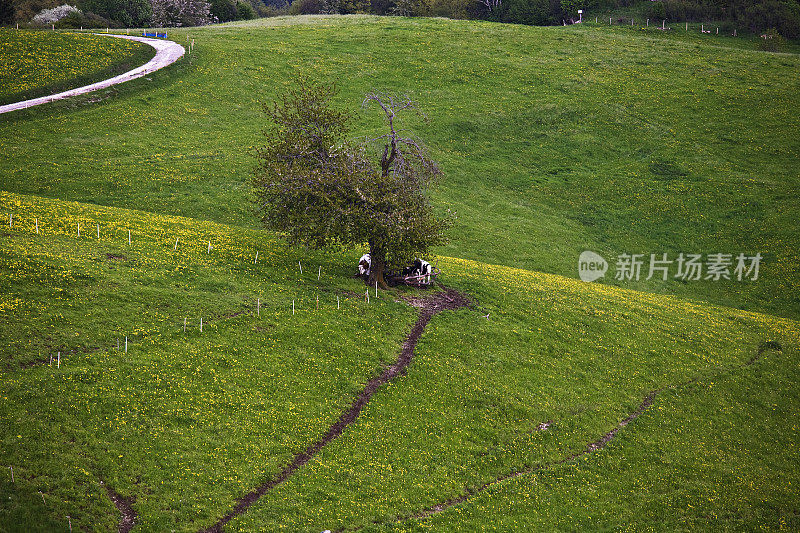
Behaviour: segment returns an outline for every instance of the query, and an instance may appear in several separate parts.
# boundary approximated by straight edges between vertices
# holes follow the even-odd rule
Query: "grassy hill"
[[[607,448],[587,457],[502,480],[462,504],[448,508],[424,520],[412,519],[365,529],[386,531],[591,530],[609,529],[658,530],[794,530],[798,528],[796,474],[798,455],[796,430],[779,430],[798,408],[797,398],[785,389],[798,383],[796,354],[787,358],[782,353],[740,370],[724,372],[663,393],[628,433],[624,431]]]
[[[399,290],[365,298],[363,283],[351,277],[359,250],[319,253],[287,246],[256,227],[247,202],[247,181],[263,121],[258,108],[304,72],[339,81],[339,103],[354,107],[369,88],[411,92],[431,120],[405,122],[427,141],[447,176],[433,197],[438,209],[454,208],[459,216],[451,244],[439,250],[444,282],[470,296],[472,308],[440,312],[426,325],[407,371],[377,390],[356,420],[302,467],[226,525],[226,531],[433,531],[560,529],[716,529],[796,528],[800,495],[797,491],[798,321],[796,122],[796,56],[768,54],[697,38],[604,27],[536,28],[439,20],[359,17],[301,17],[179,31],[176,40],[195,39],[195,53],[149,78],[126,83],[91,106],[82,98],[0,117],[0,221],[0,467],[0,531],[60,530],[70,524],[78,530],[115,531],[125,498],[137,515],[134,531],[197,531],[210,526],[327,432],[368,382],[395,361],[418,314],[406,301],[423,293]],[[761,252],[766,259],[757,282],[581,282],[576,279],[578,254],[586,248],[602,253]],[[357,130],[364,135],[380,127],[379,116],[362,112]]]
[[[359,280],[349,279],[349,255],[298,255],[257,230],[4,193],[1,208],[16,214],[2,241],[3,337],[13,342],[3,350],[0,464],[14,468],[15,484],[4,478],[1,492],[11,497],[0,513],[4,527],[49,530],[69,515],[76,525],[111,531],[117,518],[104,487],[134,498],[142,530],[196,531],[226,513],[239,496],[276,472],[298,450],[319,438],[369,378],[395,356],[415,312],[389,293],[365,303]],[[666,398],[692,398],[700,393],[687,381],[740,373],[763,346],[781,347],[763,358],[794,363],[800,331],[794,321],[463,260],[440,258],[448,283],[466,290],[479,307],[436,316],[423,337],[407,376],[379,391],[353,426],[309,464],[228,525],[231,530],[316,530],[392,523],[506,474],[568,458],[614,427],[651,391],[667,388]],[[757,461],[765,490],[736,498],[741,506],[767,494],[785,498],[783,463],[793,463],[796,450],[789,446],[767,465],[745,456],[736,463],[745,470]],[[771,416],[761,426],[781,443],[797,437],[792,420]],[[700,479],[689,469],[670,474],[708,490],[722,490],[721,481]],[[696,443],[682,438],[680,427],[674,433],[678,456],[688,454]],[[668,506],[683,491],[679,485],[651,505]],[[700,405],[694,416],[717,419],[714,408]],[[736,401],[749,401],[750,390],[740,388],[729,392]],[[755,449],[763,433],[754,431],[745,447]],[[49,357],[61,350],[60,366]],[[783,389],[793,391],[793,373]],[[307,263],[301,276],[296,258]]]
[[[285,463],[292,452],[336,417],[380,364],[394,358],[414,312],[386,297],[363,302],[363,285],[350,278],[351,265],[288,251],[263,233],[210,223],[5,194],[1,194],[2,209],[14,211],[16,222],[1,234],[2,318],[0,437],[3,441],[1,464],[14,467],[17,485],[4,485],[3,494],[14,494],[0,513],[0,525],[51,530],[52,524],[37,522],[42,512],[56,521],[69,514],[77,524],[111,531],[117,519],[99,481],[104,481],[124,495],[138,494],[138,511],[149,528],[164,529],[172,521],[189,531],[191,522],[212,518],[263,474]],[[265,458],[257,469],[245,458],[252,455]],[[40,509],[38,490],[47,495]],[[297,258],[307,263],[302,275]],[[78,238],[78,223],[85,228]]]
[[[617,282],[626,288],[685,296],[736,307],[800,317],[797,261],[798,176],[794,165],[798,152],[797,55],[771,54],[726,46],[731,40],[602,26],[540,28],[462,21],[361,17],[301,17],[247,22],[174,32],[176,40],[195,39],[195,52],[174,68],[118,88],[120,97],[63,113],[75,101],[0,119],[0,139],[4,152],[16,155],[0,161],[5,190],[180,215],[251,227],[257,222],[249,210],[247,184],[264,121],[259,106],[281,92],[300,72],[339,83],[341,105],[356,109],[367,91],[374,89],[411,93],[431,122],[409,116],[404,123],[427,141],[447,176],[434,198],[440,209],[453,208],[459,216],[452,243],[440,253],[576,278],[578,254],[585,249],[597,251],[613,264],[618,254],[743,253],[766,256],[758,282]],[[357,134],[375,133],[380,127],[380,115],[363,111],[358,121]]]

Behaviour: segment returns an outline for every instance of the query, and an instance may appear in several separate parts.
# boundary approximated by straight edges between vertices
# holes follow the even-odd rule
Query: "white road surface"
[[[156,49],[156,54],[148,63],[125,73],[103,81],[51,95],[0,106],[0,114],[30,107],[102,89],[150,74],[173,63],[185,54],[184,47],[172,41],[134,36],[107,34],[95,34],[138,41],[149,45]]]

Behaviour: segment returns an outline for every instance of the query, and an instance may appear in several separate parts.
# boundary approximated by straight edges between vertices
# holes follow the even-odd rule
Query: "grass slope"
[[[229,511],[235,499],[275,473],[297,452],[321,436],[380,366],[395,357],[415,314],[388,293],[367,304],[353,295],[360,283],[346,278],[353,264],[349,253],[318,255],[282,247],[262,232],[239,227],[6,193],[0,196],[0,209],[15,212],[14,225],[4,230],[0,253],[4,294],[0,326],[13,343],[4,351],[0,392],[0,466],[14,466],[15,482],[0,480],[0,530],[53,530],[71,515],[74,525],[98,531],[113,530],[118,517],[100,482],[135,500],[141,530],[197,531]],[[800,332],[795,321],[464,260],[440,258],[447,282],[470,293],[477,308],[439,314],[429,324],[406,376],[378,391],[357,421],[308,464],[228,525],[228,531],[320,531],[327,528],[382,527],[503,475],[568,456],[614,427],[652,390],[697,378],[713,380],[720,372],[738,373],[764,342],[779,342],[788,361],[795,361]],[[791,446],[759,468],[764,480],[758,494],[770,504],[785,507],[784,466],[796,462]],[[797,432],[791,418],[775,418],[768,428],[783,443]],[[125,332],[140,332],[125,354],[112,341]],[[675,436],[676,455],[689,455],[697,442]],[[60,347],[67,351],[60,369],[49,365],[48,354]],[[728,416],[700,403],[694,415],[711,419]],[[777,408],[792,409],[791,380]],[[745,402],[749,390],[732,390],[734,401]],[[254,316],[253,299],[262,297],[261,317]],[[195,320],[184,334],[181,319],[188,314]],[[201,334],[196,318],[201,314],[210,317]],[[755,512],[744,527],[757,526],[760,514]],[[544,420],[554,423],[548,431],[535,431]],[[757,449],[756,431],[744,448]],[[671,492],[652,504],[668,506]],[[307,264],[301,277],[296,260]],[[291,299],[301,304],[292,316]],[[710,443],[710,453],[723,454]],[[335,295],[344,303],[337,311]]]
[[[234,499],[287,462],[295,450],[313,439],[347,407],[364,382],[385,362],[393,360],[414,314],[408,307],[382,297],[365,304],[357,282],[349,278],[350,265],[326,260],[318,282],[320,256],[301,256],[304,261],[315,260],[300,275],[296,257],[260,232],[202,222],[4,194],[0,204],[15,211],[17,222],[0,239],[0,329],[4,340],[0,368],[0,465],[14,468],[15,485],[3,478],[0,530],[52,531],[69,514],[75,527],[103,531],[115,530],[116,514],[99,482],[104,481],[124,496],[135,495],[139,526],[147,530],[193,530],[225,513]],[[128,352],[115,341],[129,337]],[[89,229],[77,237],[78,221]],[[183,318],[190,318],[188,330],[183,333]],[[127,230],[132,231],[132,246],[127,245]],[[101,224],[101,238],[91,231]]]
[[[793,531],[800,527],[798,477],[798,427],[787,423],[800,407],[797,396],[790,392],[800,386],[800,359],[797,351],[772,353],[750,367],[723,372],[662,393],[653,406],[615,439],[608,448],[583,459],[500,483],[467,503],[427,520],[401,522],[381,530],[394,531],[644,530],[696,531],[745,530]]]
[[[798,245],[798,120],[797,56],[728,47],[728,40],[604,26],[541,28],[462,21],[365,17],[355,16],[272,19],[175,31],[175,40],[196,39],[195,53],[171,68],[117,90],[120,97],[63,113],[75,101],[0,119],[0,141],[3,152],[15,157],[0,159],[5,190],[181,215],[246,226],[256,224],[247,204],[247,180],[255,161],[251,154],[264,124],[259,105],[285,89],[298,73],[311,73],[320,80],[337,80],[341,104],[354,108],[372,88],[412,94],[431,121],[408,117],[403,124],[423,136],[447,175],[434,198],[439,209],[453,208],[459,216],[452,243],[439,251],[448,255],[575,277],[578,253],[588,248],[599,252],[611,262],[621,253],[746,253],[766,256],[758,282],[604,281],[638,290],[676,294],[736,307],[798,317],[800,308],[796,252]],[[356,122],[356,135],[373,133],[382,126],[375,111],[361,113]]]
[[[5,66],[0,76],[0,104],[6,104],[55,93],[103,80],[125,72],[148,62],[155,54],[155,50],[150,46],[132,41],[87,34],[4,29],[0,27],[0,61]]]
[[[764,342],[774,341],[783,347],[780,372],[794,372],[800,335],[797,322],[722,308],[703,306],[676,299],[582,283],[559,277],[451,259],[442,261],[450,282],[465,289],[480,302],[480,310],[451,313],[435,318],[418,346],[418,355],[405,380],[392,385],[370,404],[356,427],[321,453],[317,461],[271,493],[233,524],[232,531],[302,531],[380,529],[478,488],[502,476],[562,460],[585,449],[636,409],[651,391],[697,379],[714,382],[720,373],[758,372],[745,367]],[[784,470],[798,460],[795,447],[780,447],[797,439],[797,427],[790,417],[781,417],[797,403],[794,381],[786,380],[771,394],[777,411],[765,424],[752,426],[742,444],[740,471],[757,466],[744,480],[759,483],[760,490],[719,501],[715,510],[753,509],[741,519],[746,529],[760,526],[766,507],[780,508],[783,518],[791,518],[794,490],[784,486],[794,478]],[[497,498],[504,504],[463,523],[457,518],[471,503],[435,520],[433,530],[524,530],[528,524],[548,529],[547,521],[536,522],[537,501],[525,500],[518,512],[509,510],[514,494]],[[651,509],[670,512],[682,480],[702,489],[683,499],[696,508],[683,510],[684,519],[701,524],[706,510],[694,497],[723,489],[726,482],[666,463],[661,474],[672,478],[675,486],[651,497]],[[665,447],[649,453],[691,457],[700,441],[706,442],[706,462],[724,470],[726,444],[704,439],[703,428],[684,436],[679,425]],[[637,477],[650,483],[654,470],[644,468],[611,470],[597,511],[613,517],[613,497]],[[693,417],[736,424],[733,414],[699,401]],[[660,528],[659,516],[626,514],[633,529]],[[570,507],[549,510],[559,529],[569,529]],[[750,460],[766,437],[772,441],[773,460]],[[555,489],[553,496],[581,500],[575,484]],[[732,404],[748,402],[749,389],[733,389],[728,397]],[[624,455],[635,459],[645,452],[640,446]],[[586,518],[585,529],[604,525]],[[547,431],[536,430],[544,422],[552,423]],[[635,423],[622,432],[637,431]]]
[[[361,284],[350,278],[355,251],[316,253],[290,248],[252,227],[246,183],[262,120],[258,107],[304,72],[339,81],[341,104],[353,106],[371,88],[411,92],[432,121],[408,120],[428,142],[447,173],[434,202],[460,213],[453,240],[440,259],[445,282],[470,294],[477,307],[438,315],[429,323],[406,375],[377,391],[356,422],[301,469],[228,524],[227,530],[253,531],[534,529],[797,527],[797,369],[800,328],[792,317],[798,317],[797,204],[797,56],[758,53],[727,41],[617,27],[536,28],[439,20],[360,17],[299,17],[178,31],[175,39],[195,38],[195,53],[167,69],[109,92],[100,103],[81,98],[0,118],[0,214],[4,214],[0,243],[0,466],[14,468],[15,481],[0,476],[0,530],[60,530],[69,515],[75,528],[114,531],[119,517],[103,486],[133,498],[141,530],[195,531],[216,522],[239,497],[270,477],[324,433],[370,378],[395,357],[416,314],[391,292],[365,303]],[[587,247],[601,253],[762,252],[767,257],[758,282],[657,282],[586,284],[573,279],[577,255]],[[619,425],[656,389],[656,402],[601,451],[553,467]],[[426,521],[413,519],[420,512],[508,475],[539,469],[500,483]],[[364,113],[355,122],[358,135],[380,128],[377,115]],[[764,346],[780,347],[749,364]],[[116,343],[128,336],[128,352]]]

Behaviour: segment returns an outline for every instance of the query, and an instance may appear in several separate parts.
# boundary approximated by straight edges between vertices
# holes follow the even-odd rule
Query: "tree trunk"
[[[391,143],[386,145],[381,159],[382,175],[384,177],[388,177],[392,162],[393,162],[397,154],[396,140],[392,137]],[[391,146],[391,152],[389,149]]]
[[[384,278],[385,266],[385,253],[381,250],[377,250],[375,246],[370,243],[370,254],[371,258],[370,273],[367,281],[368,287],[375,287],[376,281],[378,286],[378,287],[385,290],[389,288]]]

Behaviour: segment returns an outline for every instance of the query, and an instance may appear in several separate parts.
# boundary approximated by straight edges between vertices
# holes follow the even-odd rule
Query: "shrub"
[[[274,12],[286,12],[290,6],[291,2],[288,0],[253,0],[251,3],[258,13],[261,15],[264,10],[268,9]]]
[[[720,33],[731,35],[737,28],[737,25],[731,20],[725,20],[719,24]]]
[[[652,2],[647,11],[647,17],[654,20],[664,20],[668,18],[665,7],[663,2]]]
[[[533,25],[548,25],[560,23],[560,3],[558,6],[552,5],[549,0],[506,0],[490,15],[490,19],[505,22]]]
[[[294,0],[294,1],[289,8],[288,13],[292,15],[319,14],[335,14],[339,13],[339,0]]]
[[[277,4],[268,3],[270,4],[259,4],[256,6],[256,10],[259,17],[267,17],[284,16],[288,15],[291,7],[289,4],[275,5]]]
[[[0,25],[9,24],[14,21],[14,7],[10,0],[0,0]]]
[[[750,3],[736,0],[663,0],[653,3],[647,10],[647,16],[656,20],[665,19],[676,21],[712,22],[717,21],[722,23],[720,29],[726,33],[732,33],[735,28],[745,28],[760,34],[772,27],[784,37],[793,38],[800,37],[800,5],[797,0],[757,0]]]
[[[395,5],[392,9],[392,14],[402,16],[431,16],[432,0],[396,0]]]
[[[299,15],[318,14],[323,13],[327,3],[322,0],[295,0],[291,5],[289,12],[290,15]]]
[[[369,13],[370,9],[370,4],[369,0],[339,0],[338,5],[338,13],[344,14],[365,13]]]
[[[745,11],[745,18],[750,29],[755,32],[761,33],[772,29],[776,35],[791,38],[797,38],[800,34],[800,5],[792,0],[766,0],[751,5]]]
[[[75,11],[60,19],[57,23],[59,27],[77,27],[81,26],[81,22],[83,19],[83,13],[79,11]]]
[[[718,20],[722,18],[722,11],[715,5],[705,2],[694,0],[663,0],[661,3],[664,9],[664,18],[676,21],[695,21],[699,22],[703,21]]]
[[[455,19],[472,19],[480,17],[479,3],[474,0],[436,0],[431,7],[431,15],[445,17]]]
[[[233,0],[210,0],[210,14],[219,22],[225,22],[233,20],[237,18],[237,3]]]
[[[579,20],[578,10],[583,10],[585,16],[590,11],[594,12],[599,9],[605,3],[600,0],[559,0],[558,4],[551,2],[550,7],[550,14],[555,17],[559,17],[565,20]]]
[[[764,51],[775,52],[782,50],[785,41],[778,31],[773,28],[766,30],[766,32],[759,38],[759,49]]]
[[[388,15],[392,13],[395,6],[394,0],[370,0],[370,12],[377,15]]]

